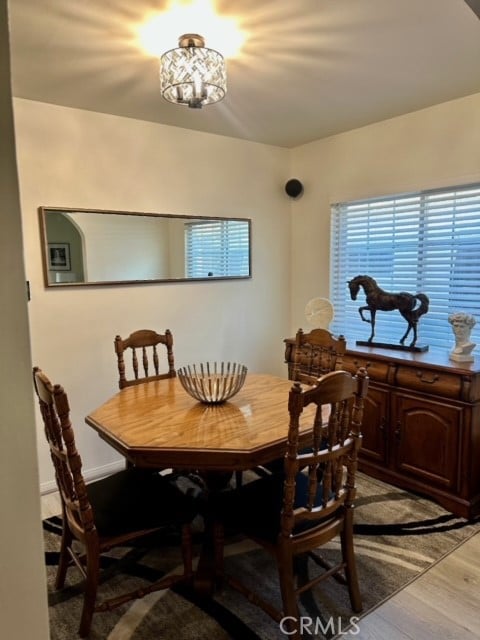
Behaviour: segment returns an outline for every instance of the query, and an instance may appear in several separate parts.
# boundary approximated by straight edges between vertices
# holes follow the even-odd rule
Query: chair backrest
[[[176,372],[174,367],[173,338],[171,331],[167,329],[163,335],[151,330],[137,330],[124,339],[117,335],[114,342],[115,351],[117,355],[119,378],[119,389],[148,381],[176,377]],[[166,370],[160,374],[160,360],[157,348],[159,344],[164,345],[166,349]],[[131,359],[126,365],[123,353],[129,349],[131,350]],[[128,374],[126,370],[128,365]]]
[[[82,474],[82,463],[80,455],[76,449],[74,433],[70,418],[70,410],[67,395],[60,385],[53,385],[45,374],[36,366],[33,370],[34,387],[38,398],[46,437],[55,471],[56,480],[62,503],[63,516],[67,519],[71,531],[76,538],[83,541],[90,535],[96,536],[93,511],[88,498],[85,483]]]
[[[313,534],[313,528],[322,526],[328,517],[339,518],[352,506],[355,495],[355,478],[358,451],[361,445],[361,427],[364,400],[368,389],[368,378],[366,370],[362,368],[354,376],[344,371],[331,372],[320,378],[314,387],[304,387],[296,381],[289,394],[289,410],[290,418],[285,465],[284,501],[282,513],[282,537],[289,538],[293,532],[308,528],[309,535]],[[299,452],[299,425],[304,408],[312,404],[316,405],[314,422],[308,443],[303,442]],[[298,487],[300,480],[305,481],[303,487]]]
[[[317,378],[327,373],[341,368],[343,358],[346,348],[346,341],[344,336],[336,337],[328,331],[321,328],[317,328],[305,334],[302,329],[298,329],[295,339],[295,343],[292,379],[302,382],[309,382],[309,378]]]

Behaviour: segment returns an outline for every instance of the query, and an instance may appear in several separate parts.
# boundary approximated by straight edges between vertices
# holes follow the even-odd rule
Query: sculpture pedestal
[[[452,352],[449,355],[449,359],[453,361],[460,362],[473,362],[475,357],[471,354],[460,354]]]
[[[379,348],[390,349],[407,352],[424,352],[428,351],[429,347],[428,345],[424,345],[406,346],[398,344],[383,343],[372,341],[373,342],[365,341],[356,341],[356,345]]]

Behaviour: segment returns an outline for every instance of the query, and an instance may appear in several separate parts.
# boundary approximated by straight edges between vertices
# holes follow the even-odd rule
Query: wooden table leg
[[[194,589],[200,596],[211,597],[215,590],[216,577],[221,571],[223,560],[223,526],[216,520],[215,505],[215,496],[227,486],[233,473],[217,472],[209,472],[201,475],[206,485],[206,493],[204,517],[204,535],[198,563],[194,578]]]

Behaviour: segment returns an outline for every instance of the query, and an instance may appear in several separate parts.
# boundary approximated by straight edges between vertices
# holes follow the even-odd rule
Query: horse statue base
[[[398,344],[393,344],[387,343],[363,341],[357,340],[355,345],[380,348],[397,350],[409,352],[424,352],[428,351],[429,347],[428,345],[422,345],[406,346]]]

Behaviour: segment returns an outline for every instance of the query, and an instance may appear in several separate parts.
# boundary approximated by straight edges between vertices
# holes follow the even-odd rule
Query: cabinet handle
[[[396,429],[395,429],[394,433],[397,440],[400,440],[401,436],[401,425],[400,421],[397,421]]]
[[[386,418],[385,416],[384,416],[382,416],[379,425],[379,430],[383,432],[384,430],[385,432]]]
[[[416,374],[420,381],[428,384],[432,384],[438,380],[440,375],[434,374],[431,379],[424,377],[424,373],[420,371],[416,373]]]

